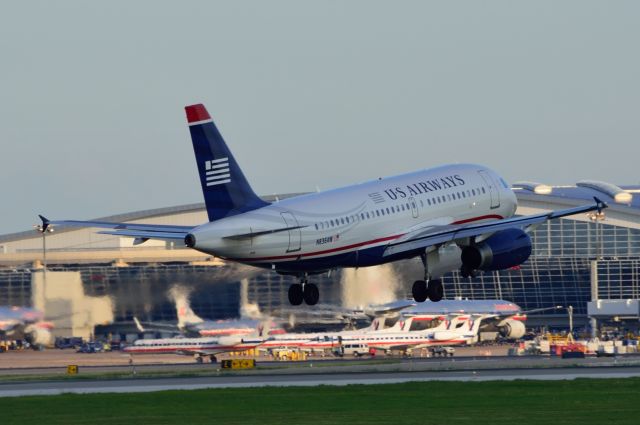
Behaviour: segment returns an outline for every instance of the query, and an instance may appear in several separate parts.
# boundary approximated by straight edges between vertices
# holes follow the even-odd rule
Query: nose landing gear
[[[427,298],[433,302],[439,302],[443,297],[444,291],[441,279],[429,279],[428,265],[426,253],[422,253],[421,258],[424,268],[424,280],[418,280],[413,283],[412,292],[413,297],[416,302],[424,302]]]

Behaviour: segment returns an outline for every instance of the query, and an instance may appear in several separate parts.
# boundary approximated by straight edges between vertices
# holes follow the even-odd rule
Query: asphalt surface
[[[383,372],[359,373],[307,374],[302,373],[282,375],[224,375],[208,377],[142,379],[100,380],[88,381],[61,381],[31,382],[0,384],[0,397],[7,397],[31,395],[51,395],[67,393],[117,393],[148,392],[168,390],[188,390],[212,388],[227,388],[301,386],[367,384],[385,384],[424,381],[479,381],[524,379],[539,380],[563,380],[581,378],[623,378],[640,376],[640,367],[624,367],[570,368],[540,369],[503,369],[452,371],[423,371],[387,373]]]

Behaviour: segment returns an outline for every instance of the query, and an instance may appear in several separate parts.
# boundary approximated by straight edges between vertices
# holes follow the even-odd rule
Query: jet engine
[[[497,232],[487,239],[479,243],[467,246],[462,249],[461,258],[464,270],[483,270],[487,271],[502,270],[519,265],[526,261],[530,256],[532,249],[532,244],[529,235],[520,229],[514,228]]]
[[[502,337],[515,340],[521,338],[525,335],[526,331],[524,323],[520,321],[512,319],[506,319],[498,325],[499,332]]]
[[[51,345],[52,341],[52,335],[50,331],[46,329],[38,327],[34,325],[30,325],[24,330],[25,338],[32,346],[37,347],[42,347]]]
[[[228,346],[232,346],[240,344],[243,342],[243,338],[238,336],[230,335],[226,336],[222,336],[218,339],[218,343],[221,345]]]

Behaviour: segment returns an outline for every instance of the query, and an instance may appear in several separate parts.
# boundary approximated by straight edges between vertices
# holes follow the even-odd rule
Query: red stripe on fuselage
[[[376,243],[388,241],[396,239],[404,235],[402,234],[392,236],[359,243],[344,246],[325,250],[308,253],[303,253],[295,255],[285,255],[268,257],[248,258],[227,258],[230,260],[241,262],[247,262],[264,261],[282,259],[303,257],[319,255],[346,250],[359,247]]]

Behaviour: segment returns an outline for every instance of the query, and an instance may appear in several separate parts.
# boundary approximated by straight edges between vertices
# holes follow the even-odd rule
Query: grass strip
[[[0,399],[3,424],[45,423],[49,425],[62,424],[101,424],[106,423],[169,424],[179,423],[190,424],[330,424],[343,423],[351,425],[364,424],[467,424],[520,425],[550,423],[557,424],[637,424],[640,416],[640,378],[621,379],[579,379],[568,381],[423,382],[382,385],[371,385],[222,389],[121,394],[100,394],[20,397]]]

